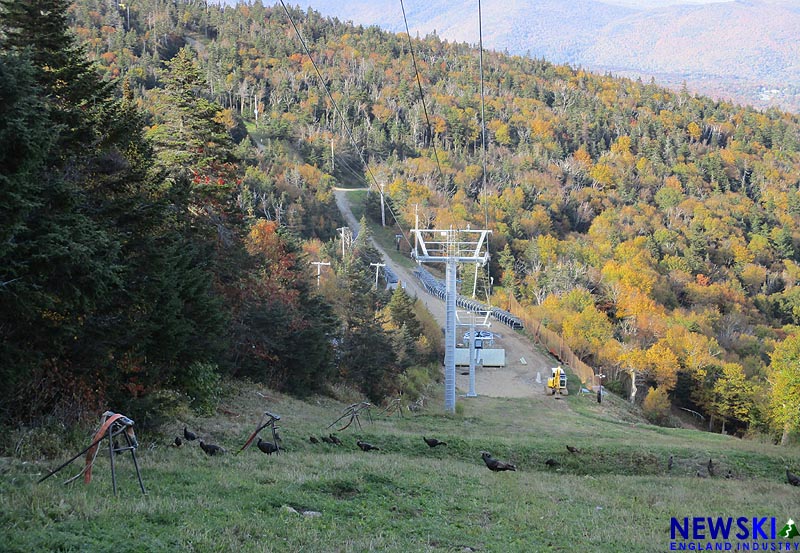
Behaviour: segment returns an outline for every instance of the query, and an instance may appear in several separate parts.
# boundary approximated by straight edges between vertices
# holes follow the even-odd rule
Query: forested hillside
[[[128,35],[140,66],[125,68],[125,80],[104,80],[89,61],[80,36],[123,32],[123,25],[147,27],[147,15],[88,10],[59,0],[32,2],[12,0],[1,4],[0,163],[3,169],[0,191],[0,373],[4,383],[1,422],[72,422],[113,405],[146,426],[187,404],[201,411],[214,405],[222,375],[253,379],[299,395],[325,390],[340,381],[377,401],[402,389],[414,397],[430,379],[430,362],[436,358],[436,344],[415,314],[413,302],[400,290],[392,294],[375,290],[370,263],[378,258],[365,233],[341,256],[331,240],[340,221],[331,192],[333,178],[303,162],[304,152],[291,140],[270,140],[267,148],[252,147],[238,111],[224,108],[208,90],[204,69],[191,49],[162,50],[176,30],[171,22],[150,54],[132,30]],[[333,271],[317,289],[308,259],[330,259]],[[97,57],[109,62],[126,52],[112,49]],[[77,41],[69,30],[66,19],[77,16]]]
[[[396,0],[301,0],[297,2],[303,8],[311,7],[327,15],[365,25],[375,25],[394,32],[405,32],[407,20],[412,36],[434,33],[447,40],[477,44],[481,35],[485,47],[518,55],[524,55],[583,68],[591,71],[656,81],[678,91],[684,83],[691,91],[762,108],[776,107],[798,113],[800,109],[800,76],[796,66],[800,4],[797,0],[668,0],[574,0],[570,2],[555,0],[482,2],[480,34],[477,3],[473,0],[451,0],[435,3],[424,0],[405,0],[402,4]]]
[[[487,146],[485,185],[482,170],[478,51],[431,36],[420,40],[347,25],[314,12],[290,11],[333,96],[328,98],[283,9],[249,5],[223,8],[203,3],[117,3],[80,1],[67,12],[78,41],[112,84],[95,80],[76,49],[53,45],[45,26],[64,6],[55,0],[50,11],[19,11],[27,2],[4,1],[3,29],[23,29],[4,42],[35,49],[4,54],[4,105],[16,118],[3,117],[3,136],[26,135],[23,161],[10,175],[12,218],[3,217],[2,354],[16,356],[1,368],[24,399],[43,387],[99,397],[95,383],[126,382],[125,393],[151,398],[155,389],[191,392],[223,372],[257,378],[299,393],[337,377],[348,379],[374,398],[399,389],[413,366],[432,357],[426,337],[411,332],[410,309],[374,311],[386,302],[370,290],[368,243],[362,238],[346,258],[338,256],[330,188],[336,184],[383,184],[404,229],[418,216],[427,227],[471,226],[492,228],[494,303],[528,311],[563,336],[566,343],[611,380],[629,371],[644,375],[652,387],[650,404],[668,392],[673,402],[726,422],[728,430],[765,429],[787,440],[800,423],[800,338],[795,329],[800,320],[800,120],[779,111],[759,112],[638,82],[609,78],[537,60],[484,53]],[[316,294],[304,253],[334,261],[336,273],[333,291]],[[79,67],[82,80],[56,78],[55,52],[65,55],[64,68]]]

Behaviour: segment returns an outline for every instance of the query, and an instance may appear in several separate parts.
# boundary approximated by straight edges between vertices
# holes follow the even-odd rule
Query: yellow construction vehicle
[[[560,365],[551,369],[551,377],[547,379],[547,384],[545,390],[548,395],[554,395],[557,393],[561,395],[568,395],[567,382],[567,377],[565,372]]]

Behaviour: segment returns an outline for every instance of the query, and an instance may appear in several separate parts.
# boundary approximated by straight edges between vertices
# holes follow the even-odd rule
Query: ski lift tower
[[[478,263],[482,265],[488,262],[489,257],[487,236],[492,232],[488,230],[454,229],[452,227],[448,230],[421,229],[417,228],[412,230],[415,236],[415,244],[414,257],[418,263],[444,263],[446,267],[445,292],[446,321],[445,326],[445,411],[455,412],[455,390],[456,306],[457,291],[456,286],[457,263]]]
[[[489,310],[484,312],[465,312],[469,319],[468,323],[461,322],[457,312],[456,315],[456,326],[464,327],[468,327],[469,343],[469,390],[465,396],[469,398],[477,397],[476,389],[476,373],[475,375],[477,360],[476,349],[478,340],[477,335],[476,326],[490,328],[491,324],[489,320],[491,313]],[[480,322],[475,322],[480,313],[482,313],[483,320]],[[484,347],[481,344],[480,348]]]

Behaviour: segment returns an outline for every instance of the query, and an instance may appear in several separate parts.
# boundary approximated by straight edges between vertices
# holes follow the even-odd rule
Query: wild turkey
[[[318,444],[319,442],[319,440],[315,437],[310,435],[309,440],[312,444]]]
[[[505,462],[493,458],[489,452],[484,451],[482,454],[482,458],[489,469],[495,472],[500,471],[516,471],[515,465]]]
[[[578,448],[568,445],[567,444],[566,448],[570,453],[575,454],[580,454],[581,452],[582,451]]]
[[[358,447],[363,451],[366,452],[373,450],[379,450],[381,449],[369,443],[359,440],[357,442]]]
[[[715,467],[712,459],[709,459],[708,463],[707,464],[707,468],[709,476],[714,477],[715,475]]]
[[[786,474],[788,483],[794,486],[800,486],[800,477],[790,472],[788,466],[786,466]]]
[[[282,448],[271,442],[263,441],[260,436],[257,443],[257,447],[264,453],[270,455],[277,452]]]
[[[427,445],[431,448],[442,445],[442,446],[446,446],[448,444],[435,438],[428,438],[423,436],[423,439]]]
[[[217,445],[213,444],[207,444],[203,442],[205,441],[200,440],[199,444],[201,448],[207,455],[212,456],[226,452],[225,449]]]
[[[554,468],[559,466],[560,464],[559,462],[551,458],[548,458],[545,462],[546,465],[550,468]]]
[[[193,441],[197,439],[197,435],[194,433],[188,430],[186,426],[184,426],[183,433],[185,439],[189,441]]]
[[[177,448],[181,447],[183,443],[181,439],[181,438],[176,436],[172,446]]]
[[[668,470],[670,470],[671,471],[673,467],[674,461],[673,455],[670,455],[668,461],[667,466]]]
[[[329,434],[329,437],[332,443],[336,445],[342,445],[342,441],[336,436],[332,434]]]
[[[335,445],[335,443],[330,437],[322,436],[321,437],[322,441],[329,444],[334,445]]]

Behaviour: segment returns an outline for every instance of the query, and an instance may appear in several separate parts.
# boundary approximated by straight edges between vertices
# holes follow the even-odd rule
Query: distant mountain
[[[567,3],[562,0],[539,0],[534,4],[529,0],[508,0],[504,2],[482,2],[482,12],[484,45],[489,48],[516,54],[526,54],[547,59],[557,63],[581,64],[581,54],[593,45],[599,30],[639,11],[634,9],[591,0],[581,0]],[[477,0],[456,0],[433,2],[418,0],[406,0],[404,4],[411,34],[425,35],[434,32],[447,40],[477,44],[479,39]],[[310,7],[323,14],[365,25],[375,25],[394,32],[406,32],[400,2],[396,0],[355,0],[345,3],[334,0],[305,0],[297,3],[303,8]]]
[[[762,108],[775,106],[795,112],[800,111],[800,0],[741,0],[714,2],[672,2],[668,0],[576,0],[568,2],[561,0],[509,0],[505,2],[482,2],[483,37],[484,47],[519,55],[528,55],[597,71],[654,80],[668,86],[679,87],[685,83],[690,90]],[[404,0],[411,35],[435,33],[448,40],[477,44],[479,38],[477,0],[438,1]],[[358,24],[373,25],[395,32],[406,32],[400,3],[396,0],[301,0],[296,5]]]

